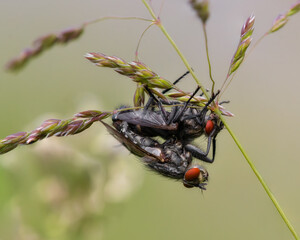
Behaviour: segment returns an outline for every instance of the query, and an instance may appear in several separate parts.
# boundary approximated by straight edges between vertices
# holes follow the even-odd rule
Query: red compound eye
[[[206,124],[205,129],[206,134],[208,134],[208,135],[212,132],[214,128],[214,124],[212,120],[208,120]]]
[[[200,174],[200,169],[196,167],[192,168],[186,171],[184,178],[187,181],[192,181],[196,179],[198,179],[198,178]]]

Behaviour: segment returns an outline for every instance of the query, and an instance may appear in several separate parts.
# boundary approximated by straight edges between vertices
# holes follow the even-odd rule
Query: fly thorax
[[[201,135],[203,132],[203,126],[200,124],[194,119],[188,119],[184,121],[184,122],[183,130],[185,137],[190,137],[194,138]]]

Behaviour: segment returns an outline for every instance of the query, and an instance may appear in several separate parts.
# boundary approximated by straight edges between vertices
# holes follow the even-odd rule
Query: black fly
[[[196,158],[206,162],[212,163],[215,157],[216,141],[216,137],[217,135],[223,127],[223,125],[218,116],[213,113],[207,115],[208,107],[218,94],[218,93],[212,97],[202,109],[195,108],[195,105],[190,102],[199,89],[198,87],[196,90],[187,102],[182,106],[182,102],[176,101],[172,101],[167,103],[161,100],[156,99],[149,91],[151,97],[146,105],[144,109],[136,110],[121,111],[113,115],[112,119],[114,123],[118,121],[124,121],[128,123],[131,130],[140,135],[150,137],[161,137],[166,140],[173,138],[178,139],[191,154]],[[192,144],[191,143],[193,140],[204,134],[207,138],[207,148],[205,152]],[[163,103],[170,105],[181,105],[181,106],[173,106],[169,112],[162,105]],[[208,157],[211,145],[212,145],[212,158]],[[153,98],[157,104],[153,106]]]
[[[162,175],[168,177],[175,179],[181,179],[185,187],[198,187],[201,189],[205,190],[206,181],[208,180],[208,172],[202,166],[196,165],[191,165],[192,157],[189,151],[188,152],[181,142],[171,138],[167,140],[162,144],[155,140],[149,137],[142,136],[130,130],[127,122],[123,121],[114,121],[114,128],[107,124],[102,122],[109,132],[133,154],[141,158],[143,163],[150,168]]]
[[[141,158],[148,167],[162,175],[175,179],[182,179],[184,186],[189,187],[198,187],[205,190],[206,181],[208,180],[208,172],[201,166],[192,164],[192,158],[194,157],[205,162],[211,163],[214,161],[216,148],[216,137],[223,128],[223,124],[217,115],[212,112],[208,114],[210,105],[219,93],[212,95],[203,108],[192,102],[192,100],[199,90],[199,86],[190,97],[187,102],[183,103],[178,101],[170,101],[162,99],[157,99],[146,85],[145,89],[148,93],[150,97],[147,103],[143,109],[139,109],[118,111],[112,116],[113,123],[113,127],[103,122],[108,131],[133,154]],[[207,136],[207,147],[205,152],[190,142],[203,135]],[[154,137],[159,137],[163,139],[163,143],[158,142]],[[212,158],[207,157],[212,145]],[[166,89],[161,93],[164,94],[171,89]],[[169,105],[170,109],[168,111],[164,105]],[[181,78],[173,83],[176,84]]]

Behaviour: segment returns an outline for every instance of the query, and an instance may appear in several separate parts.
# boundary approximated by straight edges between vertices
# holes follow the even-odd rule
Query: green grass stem
[[[249,165],[261,184],[267,194],[273,203],[278,212],[293,235],[296,240],[299,240],[299,237],[296,232],[290,221],[288,219],[281,207],[265,181],[264,180],[260,174],[252,161],[233,132],[224,118],[221,114],[217,112],[217,113],[224,124],[227,130],[231,136],[243,155]]]
[[[205,39],[205,43],[206,53],[207,60],[209,68],[209,72],[210,78],[212,82],[212,88],[211,90],[213,94],[214,92],[214,90],[215,82],[212,75],[212,71],[210,59],[209,55],[208,44],[207,33],[206,28],[206,24],[204,23],[202,23],[203,31]]]

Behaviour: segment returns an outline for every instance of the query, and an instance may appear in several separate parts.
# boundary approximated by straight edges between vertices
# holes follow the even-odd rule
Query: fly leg
[[[172,85],[175,85],[182,79],[191,72],[188,71],[185,73],[172,83],[174,84]],[[173,88],[168,88],[170,89],[166,89],[161,92],[164,94],[171,90]]]
[[[212,163],[214,162],[216,150],[216,136],[209,136],[208,139],[207,148],[206,152],[203,152],[202,150],[195,146],[191,144],[187,144],[185,147],[187,151],[189,151],[192,155],[194,157],[205,162]],[[212,158],[210,158],[209,159],[208,154],[210,150],[211,144],[212,146]]]
[[[169,116],[167,116],[167,114],[165,110],[162,105],[162,102],[156,98],[148,87],[146,85],[145,90],[149,93],[150,97],[145,107],[144,108],[145,111],[151,106],[153,99],[157,104],[162,113],[163,118],[167,125],[171,124],[172,123],[176,123],[182,116],[186,110],[190,101],[196,94],[199,91],[200,87],[198,86],[194,92],[182,108],[174,107],[171,112]],[[189,73],[189,71],[188,71],[173,83],[174,85],[180,81],[183,77]],[[163,94],[169,91],[171,88],[170,89],[166,89],[162,92]]]
[[[150,95],[150,97],[147,102],[144,108],[145,110],[149,109],[149,108],[152,104],[154,99],[153,96]],[[174,84],[172,85],[175,85],[188,74],[189,74],[189,71],[188,71],[185,73],[172,83]],[[171,90],[173,88],[168,88],[170,89],[166,89],[162,91],[162,94],[164,94]]]
[[[217,93],[210,98],[203,108],[199,114],[185,116],[183,120],[186,120],[195,118],[198,124],[203,125],[205,120],[205,116],[208,110],[208,107],[214,100],[220,92],[219,90]]]
[[[174,123],[180,119],[181,119],[181,118],[186,110],[188,106],[188,105],[191,100],[196,94],[199,91],[200,87],[198,86],[194,92],[188,100],[181,109],[175,112],[174,110],[173,113],[174,111],[173,115],[171,111],[171,113],[169,118],[169,122],[167,122],[167,124]]]
[[[149,95],[152,95],[153,98],[157,103],[159,107],[162,112],[164,119],[167,125],[169,125],[172,123],[176,123],[182,117],[188,106],[191,100],[196,94],[200,89],[199,85],[186,103],[185,101],[185,103],[184,106],[180,108],[175,106],[176,107],[173,107],[171,112],[168,117],[166,113],[166,112],[162,105],[161,101],[158,100],[150,91],[147,87],[145,88],[149,91]]]
[[[151,91],[146,85],[145,88],[145,89],[153,99],[154,100],[155,100],[162,114],[162,116],[167,125],[169,125],[172,123],[176,123],[177,120],[181,118],[187,108],[188,105],[191,100],[199,90],[200,88],[201,87],[197,87],[195,91],[184,105],[182,108],[174,107],[169,115],[169,117],[165,109],[162,105],[162,102],[155,97]],[[144,111],[148,110],[144,108]]]
[[[176,123],[182,116],[186,110],[190,101],[196,94],[199,91],[200,87],[198,86],[194,92],[182,108],[176,107],[178,106],[173,107],[171,112],[168,117],[164,107],[162,105],[161,101],[156,98],[147,86],[145,88],[148,92],[152,99],[156,101],[160,110],[161,110],[163,118],[166,123],[166,125],[170,125],[172,123]],[[145,107],[144,110],[146,111]]]
[[[168,119],[167,113],[165,109],[162,105],[161,101],[156,98],[148,87],[149,86],[145,86],[145,90],[149,93],[151,99],[152,98],[156,102],[162,114],[163,119],[166,124],[168,122],[167,118]],[[144,114],[147,110],[147,108],[146,107],[148,106],[145,106],[144,109]],[[150,98],[148,101],[149,103]]]

